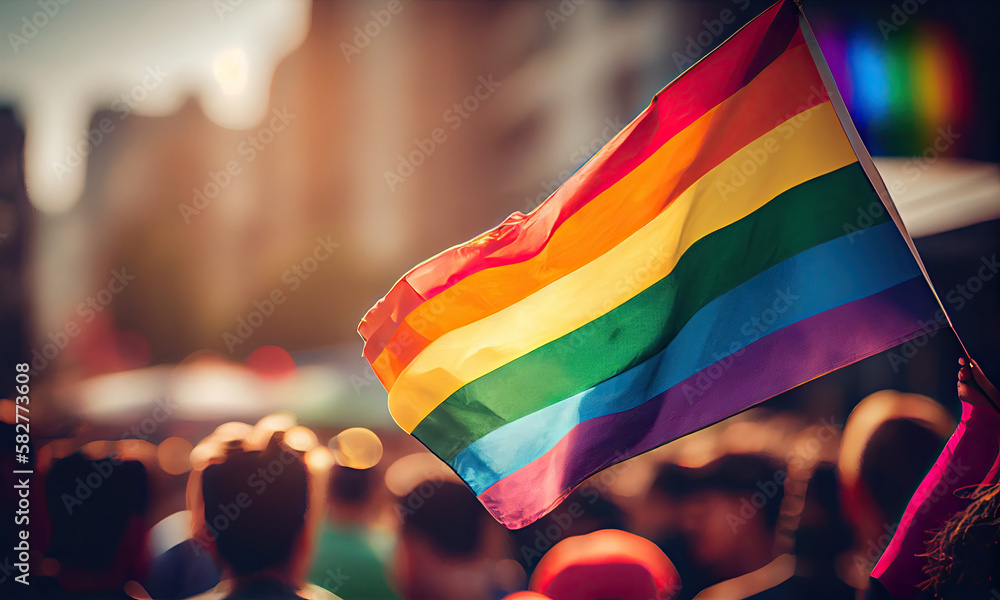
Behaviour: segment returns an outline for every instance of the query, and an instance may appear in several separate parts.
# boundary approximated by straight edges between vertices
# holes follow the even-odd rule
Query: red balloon
[[[257,347],[247,358],[246,365],[259,376],[271,379],[284,377],[296,373],[296,365],[291,355],[281,347],[272,345]]]
[[[677,595],[681,588],[680,576],[669,558],[653,543],[639,536],[622,531],[609,529],[569,538],[555,545],[540,561],[531,578],[530,589],[543,594],[554,600],[669,600]]]

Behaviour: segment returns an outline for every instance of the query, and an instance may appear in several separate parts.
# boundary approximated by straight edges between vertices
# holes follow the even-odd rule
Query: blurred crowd
[[[516,209],[528,214],[648,103],[651,96],[774,0],[475,2],[242,2],[84,2],[28,0],[0,3],[11,46],[0,67],[0,364],[31,363],[32,429],[17,429],[20,401],[0,398],[0,598],[109,599],[576,600],[875,600],[886,597],[1000,600],[1000,485],[1000,459],[998,411],[967,387],[945,397],[940,358],[957,346],[950,334],[922,337],[862,368],[850,367],[738,415],[595,474],[540,520],[516,532],[501,527],[447,465],[390,422],[382,386],[358,355],[357,318],[416,262],[489,229]],[[809,16],[853,119],[896,200],[957,330],[985,364],[998,365],[997,280],[1000,93],[995,62],[1000,1],[809,0]],[[893,386],[930,393],[935,398],[883,389]]]
[[[488,600],[504,598],[603,599],[848,599],[869,597],[870,575],[905,518],[913,519],[955,499],[957,483],[977,476],[951,443],[972,425],[966,409],[959,425],[942,405],[928,397],[885,390],[862,399],[843,423],[834,416],[812,419],[793,412],[754,409],[594,475],[544,518],[521,530],[508,531],[494,521],[467,487],[440,461],[400,433],[349,429],[334,435],[326,445],[290,413],[276,413],[251,424],[229,421],[193,445],[175,437],[156,446],[138,440],[92,441],[77,449],[78,438],[51,441],[35,451],[30,553],[33,592],[39,597],[179,600],[185,598],[342,598],[346,600]],[[960,596],[930,586],[927,597],[988,598],[997,566],[996,489],[968,491],[985,530],[938,532],[920,578],[947,581],[962,569],[972,569]],[[993,410],[966,389],[963,404]],[[2,428],[13,437],[8,400],[4,403]],[[10,454],[3,454],[4,469],[17,469]],[[918,504],[910,501],[918,489],[928,488]],[[925,478],[937,470],[940,482],[930,486]],[[16,489],[3,487],[9,498],[16,505]]]

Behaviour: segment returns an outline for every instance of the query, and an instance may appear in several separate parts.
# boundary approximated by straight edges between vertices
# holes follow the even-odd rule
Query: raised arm
[[[1000,395],[975,363],[967,365],[965,359],[959,359],[958,392],[963,408],[961,421],[933,466],[909,502],[893,538],[871,574],[897,599],[913,598],[918,595],[920,585],[925,578],[922,568],[924,563],[925,545],[932,531],[938,528],[955,513],[965,509],[970,500],[955,495],[956,490],[982,484],[996,483],[1000,474],[1000,416],[986,397],[970,384],[973,379],[996,403],[1000,404]]]

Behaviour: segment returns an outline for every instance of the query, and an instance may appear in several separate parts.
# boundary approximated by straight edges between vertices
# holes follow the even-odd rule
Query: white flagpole
[[[862,140],[852,120],[823,54],[802,9],[801,0],[795,0],[799,13],[800,27],[820,76],[829,94],[831,102],[853,149],[870,182],[905,240],[947,322],[967,357],[968,353],[957,333],[947,312],[936,291],[914,243],[903,222],[884,182]]]
[[[799,10],[800,27],[820,76],[829,94],[831,102],[856,155],[867,176],[905,240],[927,283],[947,323],[967,360],[973,362],[971,356],[957,332],[949,315],[936,291],[916,248],[892,200],[887,188],[870,155],[863,143],[851,118],[828,65],[802,9],[802,0],[794,0]],[[967,384],[977,389],[999,413],[1000,407],[973,378]]]

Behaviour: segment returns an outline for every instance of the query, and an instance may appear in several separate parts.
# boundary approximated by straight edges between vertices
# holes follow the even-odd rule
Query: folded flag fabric
[[[432,258],[406,273],[360,324],[365,356],[389,393],[389,409],[395,420],[455,470],[498,521],[517,529],[543,516],[593,473],[723,419],[804,382],[942,326],[938,305],[902,232],[883,205],[849,141],[800,28],[798,11],[792,2],[778,2],[662,90],[648,107],[530,215],[516,213],[495,229]]]

